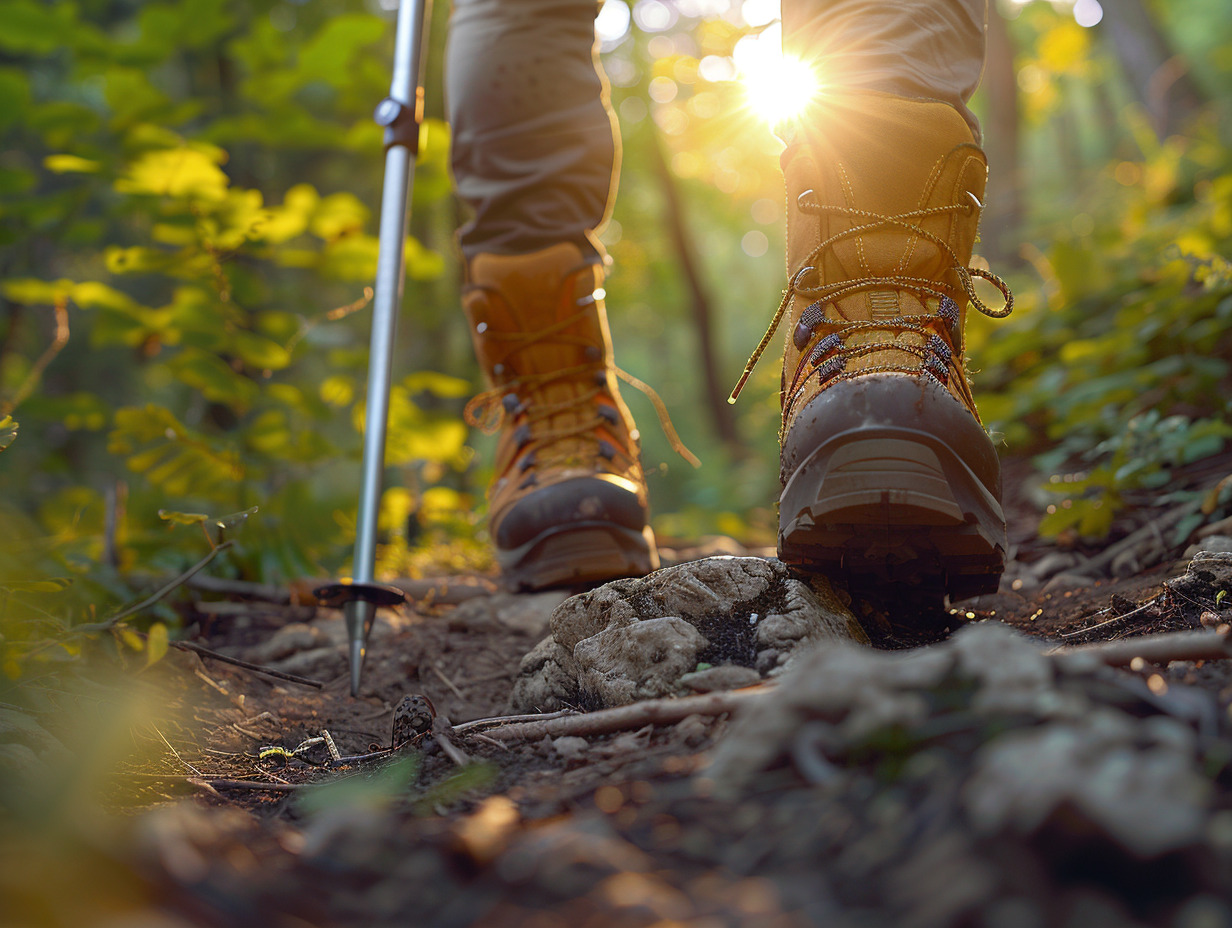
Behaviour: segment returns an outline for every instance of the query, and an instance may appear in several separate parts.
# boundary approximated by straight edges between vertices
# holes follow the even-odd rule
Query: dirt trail
[[[95,788],[35,840],[17,824],[0,845],[0,888],[8,899],[2,923],[20,925],[797,925],[878,926],[1023,925],[1232,927],[1232,677],[1226,660],[1141,663],[1115,670],[1092,656],[1044,657],[1042,646],[1129,638],[1159,631],[1207,631],[1232,620],[1232,557],[1187,574],[1175,562],[1131,579],[1098,582],[1033,577],[1027,563],[1014,564],[1001,594],[928,616],[928,636],[919,634],[922,609],[855,600],[850,607],[882,649],[838,642],[800,656],[774,683],[723,696],[724,685],[748,684],[750,671],[704,676],[698,711],[662,724],[631,718],[598,735],[580,728],[547,734],[465,722],[506,714],[522,657],[543,639],[564,592],[511,597],[477,576],[415,582],[415,607],[381,614],[359,697],[349,697],[341,615],[334,610],[215,595],[196,615],[197,643],[214,651],[322,683],[318,689],[177,649],[138,680],[148,698],[126,745],[113,751],[101,803],[133,814],[101,817]],[[5,742],[35,739],[7,714]],[[395,727],[394,709],[407,696],[418,698]],[[93,710],[79,695],[80,723],[88,728]]]

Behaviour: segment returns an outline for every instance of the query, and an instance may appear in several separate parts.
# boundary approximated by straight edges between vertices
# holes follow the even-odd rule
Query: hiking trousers
[[[480,253],[525,254],[570,241],[598,259],[603,251],[595,235],[609,217],[619,174],[620,137],[599,58],[594,28],[597,0],[455,0],[446,59],[446,102],[452,129],[452,165],[457,192],[472,214],[458,236],[466,260]],[[987,0],[782,0],[784,50],[819,68],[830,85],[941,101],[956,107],[979,136],[978,123],[966,105],[977,86],[983,65]]]

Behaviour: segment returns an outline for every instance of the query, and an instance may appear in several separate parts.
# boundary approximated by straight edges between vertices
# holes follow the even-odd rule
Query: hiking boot
[[[782,156],[788,198],[788,290],[741,383],[784,315],[788,321],[782,383],[779,555],[787,564],[844,578],[856,589],[907,583],[958,599],[996,591],[1004,564],[1006,540],[998,456],[978,417],[965,371],[963,328],[969,305],[991,316],[1008,315],[1013,303],[1008,290],[996,276],[969,268],[987,172],[985,157],[963,118],[947,104],[868,92],[832,95],[816,106]],[[979,300],[971,283],[975,275],[991,280],[1005,295],[1005,307],[993,311]]]
[[[489,491],[489,528],[505,583],[515,590],[581,584],[645,574],[659,567],[654,538],[649,526],[646,485],[639,457],[638,432],[617,387],[599,265],[585,260],[578,246],[566,243],[526,255],[479,254],[470,262],[463,300],[477,357],[491,388],[468,404],[467,417],[473,424],[499,429],[494,482]]]

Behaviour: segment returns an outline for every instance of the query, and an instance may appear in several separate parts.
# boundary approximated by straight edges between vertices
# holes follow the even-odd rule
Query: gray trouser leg
[[[876,90],[907,97],[933,99],[952,105],[966,118],[979,138],[979,123],[966,105],[978,85],[984,62],[987,0],[782,0],[784,50],[815,64],[823,81],[850,89]]]
[[[593,255],[602,251],[593,234],[609,214],[619,168],[619,136],[596,55],[593,23],[597,0],[455,0],[447,54],[447,102],[453,133],[453,168],[458,194],[474,213],[459,235],[465,257],[483,252],[507,254],[527,253],[569,240]],[[979,137],[978,123],[966,104],[978,84],[983,64],[987,0],[783,0],[784,44],[786,50],[816,64],[826,82],[852,89],[867,89],[946,102],[961,112]]]
[[[458,195],[474,213],[459,235],[462,249],[468,259],[481,252],[507,254],[530,253],[561,242],[575,242],[587,253],[600,253],[593,232],[605,222],[615,190],[619,161],[619,139],[595,53],[596,0],[455,0],[447,53],[447,104],[453,132],[453,169]]]

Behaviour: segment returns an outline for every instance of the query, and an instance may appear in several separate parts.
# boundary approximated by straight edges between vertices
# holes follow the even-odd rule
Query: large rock
[[[721,794],[739,795],[773,772],[791,766],[806,782],[823,784],[876,757],[885,771],[949,769],[954,780],[946,791],[976,835],[994,842],[1009,838],[1047,841],[1065,847],[1089,840],[1131,859],[1151,859],[1201,844],[1210,820],[1212,789],[1202,769],[1199,738],[1184,706],[1190,698],[1213,704],[1209,695],[1174,684],[1164,696],[1151,693],[1139,678],[1105,667],[1081,654],[1052,659],[1041,654],[1040,644],[988,621],[963,628],[948,642],[910,652],[879,652],[845,646],[816,651],[801,659],[777,687],[743,711],[716,750],[707,773]]]
[[[660,570],[644,578],[615,581],[565,601],[551,614],[551,635],[524,658],[511,701],[517,711],[545,711],[567,704],[591,708],[626,704],[641,699],[690,693],[694,672],[728,664],[756,670],[758,678],[779,674],[799,645],[827,642],[867,642],[857,620],[822,577],[807,584],[790,576],[786,566],[777,560],[751,557],[712,557]],[[748,674],[727,674],[726,679],[748,682]]]

